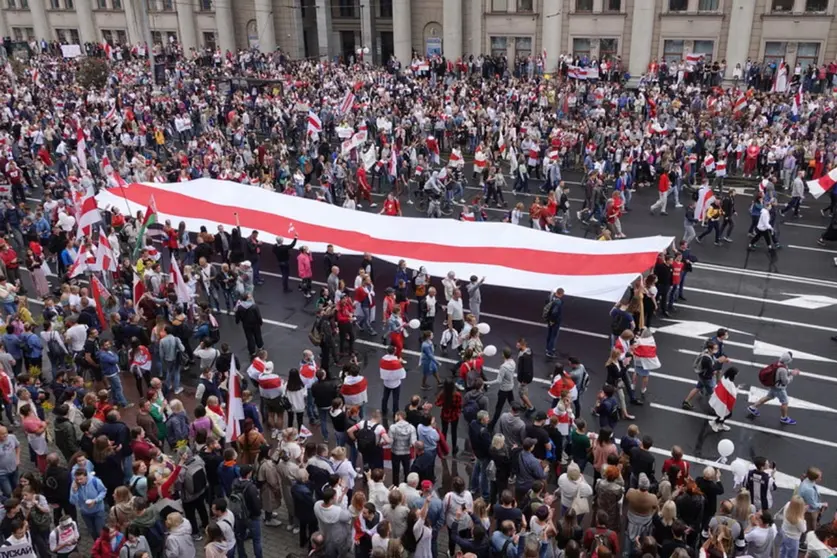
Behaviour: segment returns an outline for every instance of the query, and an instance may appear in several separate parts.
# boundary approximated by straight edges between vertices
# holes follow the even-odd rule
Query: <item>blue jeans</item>
[[[172,390],[177,390],[180,386],[180,364],[176,361],[166,361],[162,361],[164,383]]]
[[[477,459],[474,464],[474,468],[472,473],[470,489],[472,493],[481,494],[484,500],[488,501],[490,497],[489,484],[488,478],[486,474],[487,467],[491,460],[489,459]]]
[[[320,428],[324,443],[328,443],[328,439],[329,435],[328,430],[329,412],[330,408],[319,408]]]
[[[94,514],[89,514],[81,513],[81,516],[92,538],[97,539],[101,534],[101,532],[105,525],[106,521],[106,515],[104,511]]]
[[[393,413],[399,409],[400,390],[400,386],[393,388],[389,388],[384,386],[383,390],[383,394],[381,408],[383,416],[387,417],[388,413],[388,402],[390,398],[390,395],[392,395],[393,408]]]
[[[123,458],[123,464],[124,484],[129,485],[131,477],[133,476],[133,469],[132,471],[133,463],[133,454],[129,454]]]
[[[261,517],[249,520],[249,532],[253,545],[253,550],[255,558],[262,558],[261,525]],[[247,554],[245,548],[245,540],[243,531],[236,534],[236,546],[238,549],[238,554],[239,558],[247,558]]]
[[[4,312],[9,315],[14,315],[17,311],[17,304],[14,302],[4,302],[3,305]]]
[[[306,409],[308,417],[310,422],[314,422],[319,419],[319,414],[317,409],[315,406],[313,397],[310,390],[307,392],[306,403]]]
[[[354,443],[350,440],[345,432],[335,432],[336,442],[336,446],[343,446],[349,448],[349,460],[353,467],[356,466],[357,461],[358,453],[357,449]]]
[[[546,351],[548,354],[552,354],[555,352],[555,348],[558,336],[560,329],[560,323],[554,323],[556,324],[549,323],[547,327],[546,346]]]
[[[799,553],[799,547],[800,543],[799,539],[783,536],[781,541],[781,545],[779,551],[779,558],[797,558]]]
[[[13,490],[17,487],[19,479],[19,470],[16,470],[10,473],[0,474],[0,491],[6,498],[11,497]]]
[[[253,276],[253,280],[254,284],[261,282],[260,271],[260,260],[256,259],[252,262]]]
[[[117,373],[106,377],[110,384],[112,400],[117,405],[125,407],[129,404],[125,397],[120,375],[118,372]]]

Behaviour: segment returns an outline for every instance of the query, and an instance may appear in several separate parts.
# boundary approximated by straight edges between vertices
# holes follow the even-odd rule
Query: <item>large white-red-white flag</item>
[[[118,191],[101,189],[97,199],[103,207],[128,204],[132,213],[143,208],[153,194],[159,213],[174,221],[183,221],[189,231],[198,231],[200,227],[235,226],[236,211],[242,228],[259,230],[264,242],[273,242],[276,237],[287,237],[290,224],[294,224],[302,242],[313,252],[325,252],[328,242],[339,243],[340,253],[356,255],[371,252],[382,261],[396,264],[403,258],[415,266],[424,266],[429,274],[447,275],[450,270],[460,275],[488,276],[496,286],[547,292],[562,287],[568,295],[612,302],[619,299],[630,282],[653,266],[659,253],[665,250],[674,239],[662,236],[603,242],[567,236],[544,235],[538,231],[523,227],[508,227],[500,223],[468,223],[455,220],[438,220],[431,229],[418,231],[410,219],[355,212],[339,207],[250,187],[246,196],[240,196],[241,185],[226,181],[200,179],[175,184],[133,183]]]
[[[78,209],[78,226],[84,235],[89,236],[91,233],[93,224],[103,221],[99,211],[94,193],[92,189],[88,189],[81,200]]]
[[[79,162],[79,166],[82,170],[87,169],[86,146],[86,142],[84,130],[81,126],[76,127],[77,141],[77,157]]]
[[[793,97],[791,109],[794,116],[798,116],[800,112],[802,103],[802,94],[800,89]]]
[[[807,183],[809,191],[814,198],[818,198],[827,192],[829,192],[837,183],[837,166],[825,175],[815,180],[809,181]]]
[[[355,100],[355,95],[351,91],[347,91],[339,107],[339,112],[342,114],[347,114],[351,109],[354,104]]]
[[[172,281],[174,285],[177,296],[178,303],[187,303],[191,301],[188,286],[187,286],[180,269],[177,259],[172,257],[171,260],[171,269]]]
[[[318,134],[322,131],[322,124],[321,120],[317,114],[310,110],[309,111],[307,121],[307,131],[309,135]]]
[[[227,440],[237,440],[242,431],[241,427],[241,423],[245,418],[243,406],[239,376],[237,372],[235,358],[231,359],[227,388],[228,394],[226,412],[226,416],[227,422],[225,432],[225,436]]]
[[[699,221],[703,221],[706,215],[707,210],[715,199],[714,193],[708,184],[701,187],[698,192],[698,198],[695,209],[695,218]]]

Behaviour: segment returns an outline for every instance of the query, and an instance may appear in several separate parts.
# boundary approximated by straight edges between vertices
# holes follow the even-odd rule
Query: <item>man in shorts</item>
[[[773,399],[777,399],[780,404],[780,423],[787,425],[795,425],[796,421],[788,416],[788,400],[787,388],[795,376],[799,375],[800,371],[798,369],[790,370],[789,365],[792,360],[792,353],[784,352],[778,362],[774,374],[774,381],[767,394],[758,401],[751,405],[747,409],[749,414],[753,417],[758,417],[760,414],[758,408]]]

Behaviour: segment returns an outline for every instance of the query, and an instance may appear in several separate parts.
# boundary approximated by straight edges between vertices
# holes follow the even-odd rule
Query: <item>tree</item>
[[[105,86],[110,73],[108,64],[104,59],[89,57],[81,61],[77,72],[76,79],[77,83],[85,88],[100,88]]]

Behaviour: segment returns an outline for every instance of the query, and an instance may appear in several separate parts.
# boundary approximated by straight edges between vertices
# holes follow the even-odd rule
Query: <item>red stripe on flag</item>
[[[341,388],[341,394],[351,396],[354,395],[358,395],[362,393],[367,390],[367,381],[364,377],[360,382],[353,384],[344,384]]]
[[[716,396],[723,403],[726,408],[732,410],[736,402],[736,398],[727,390],[723,382],[719,382],[716,387],[714,392]]]
[[[339,240],[341,247],[360,253],[395,254],[402,258],[435,262],[468,262],[478,265],[495,265],[526,272],[572,276],[605,275],[641,273],[651,267],[657,259],[657,251],[615,254],[593,254],[552,252],[530,248],[510,248],[489,246],[471,247],[382,239],[358,232],[295,221],[294,225],[300,237],[308,242],[328,244]],[[230,206],[221,205],[197,198],[136,183],[121,192],[131,201],[141,206],[153,192],[159,213],[190,219],[229,223],[231,214]],[[242,227],[262,231],[283,237],[291,220],[265,211],[238,208],[238,216]]]

